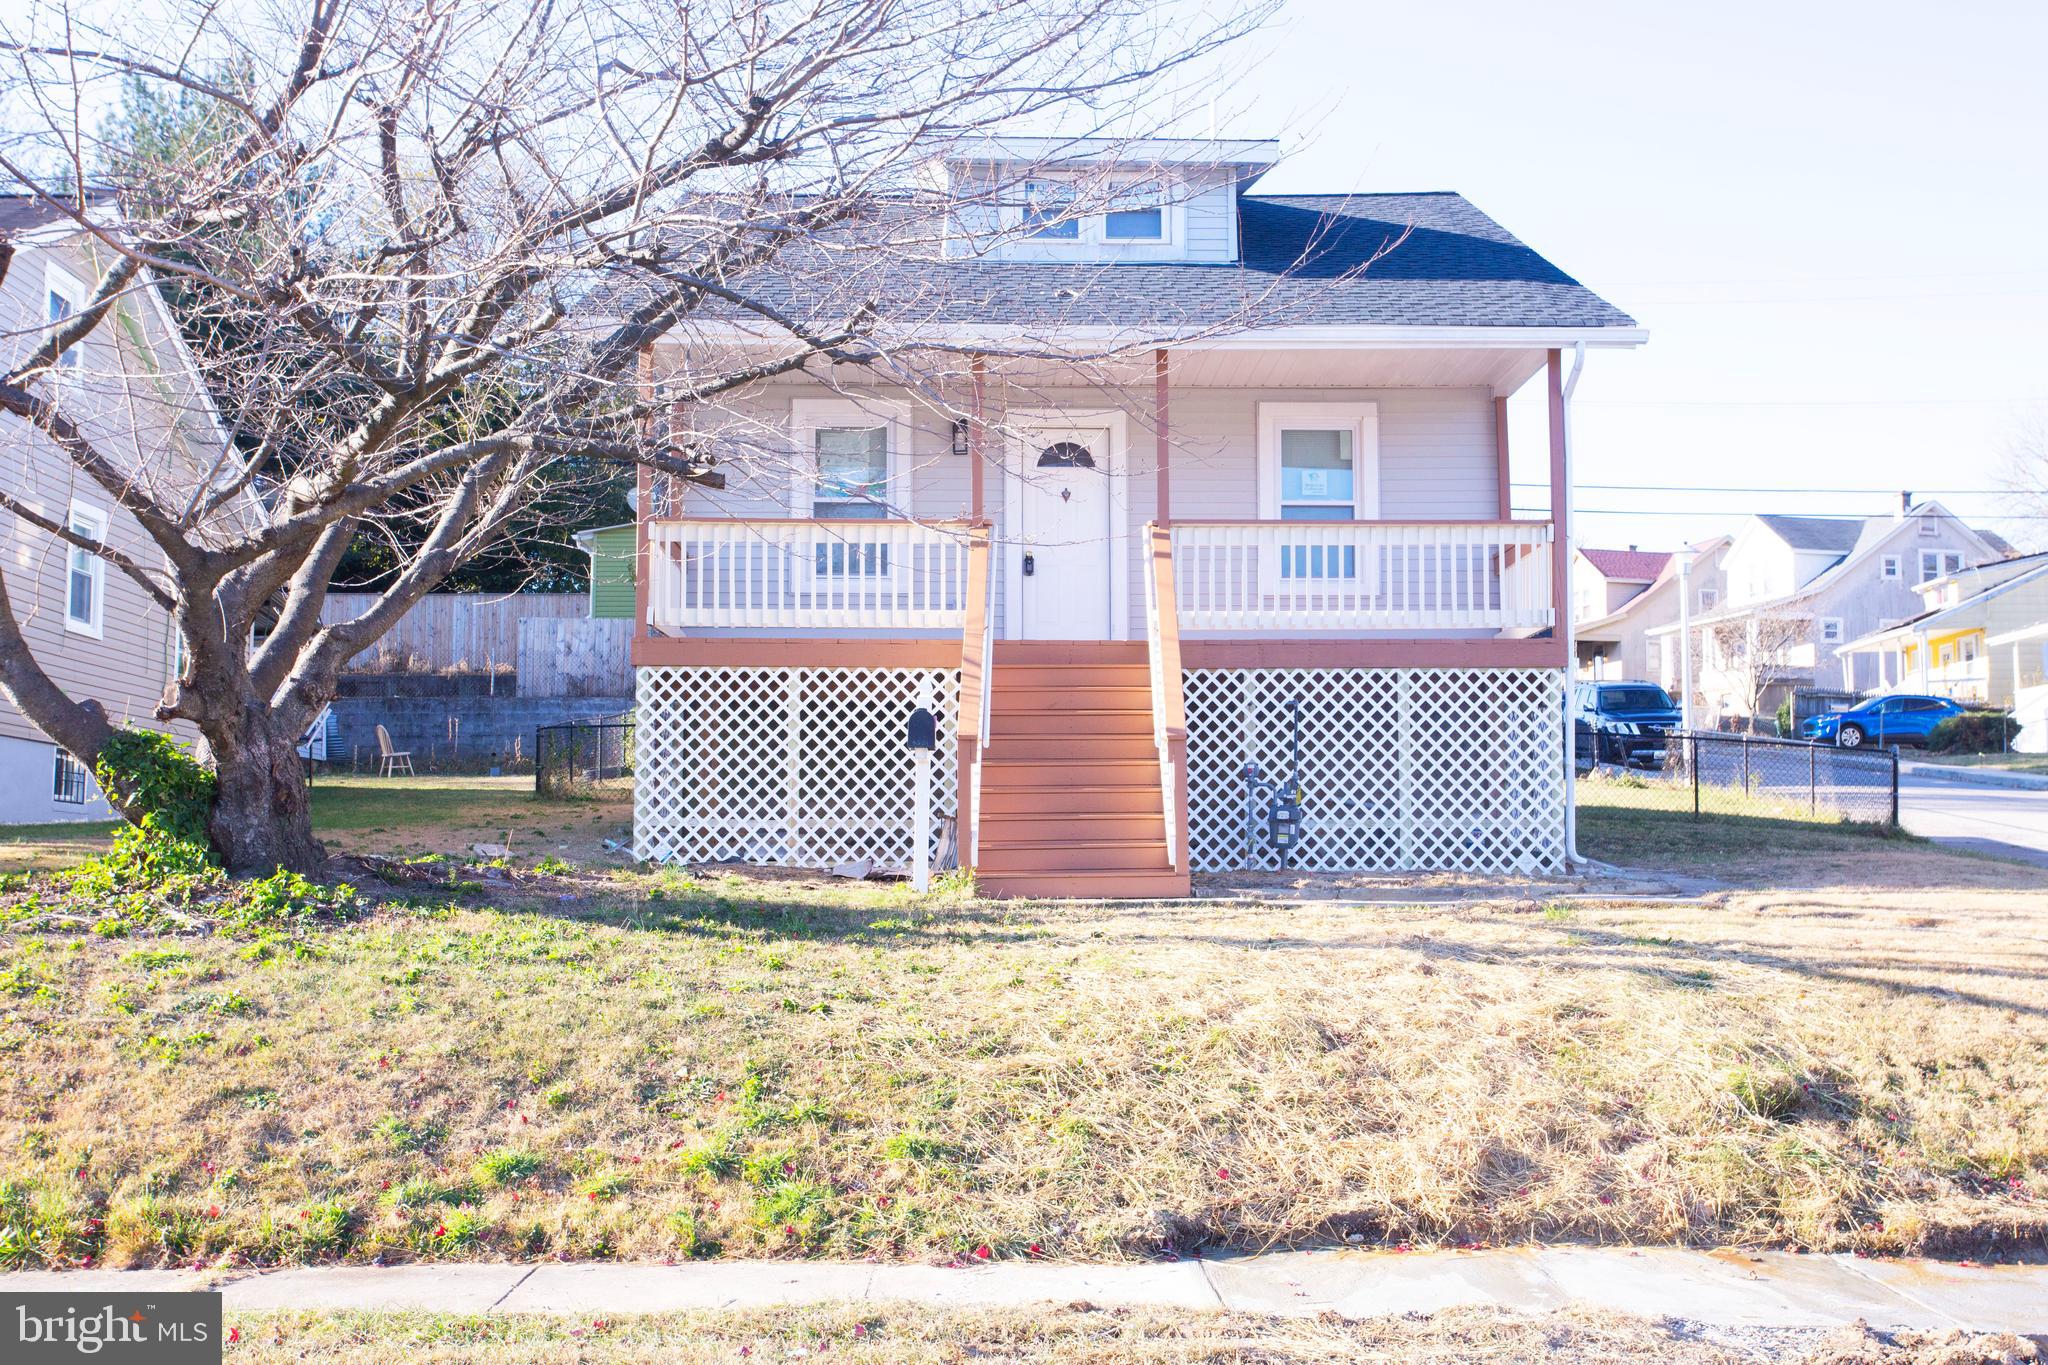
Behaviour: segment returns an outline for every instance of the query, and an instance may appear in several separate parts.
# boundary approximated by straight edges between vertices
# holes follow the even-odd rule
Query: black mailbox
[[[930,751],[936,748],[936,723],[933,714],[922,706],[911,711],[906,728],[906,746],[914,751]]]

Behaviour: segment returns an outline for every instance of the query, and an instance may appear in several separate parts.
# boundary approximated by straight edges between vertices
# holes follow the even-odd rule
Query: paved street
[[[1954,847],[2022,858],[2048,868],[2048,790],[2001,789],[1906,775],[1901,776],[1900,821],[1908,831]]]

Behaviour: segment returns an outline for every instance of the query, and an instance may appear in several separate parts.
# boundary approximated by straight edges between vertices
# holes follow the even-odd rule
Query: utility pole
[[[1688,546],[1677,551],[1680,602],[1679,606],[1681,695],[1680,701],[1681,729],[1686,732],[1693,731],[1693,688],[1690,643],[1690,573],[1694,551]]]

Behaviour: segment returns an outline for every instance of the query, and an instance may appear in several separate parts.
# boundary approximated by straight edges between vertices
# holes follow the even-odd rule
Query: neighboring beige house
[[[1588,621],[1608,615],[1647,589],[1657,578],[1671,558],[1669,552],[1646,552],[1630,545],[1626,550],[1574,548],[1572,563],[1572,608],[1575,621]]]
[[[1579,676],[1603,680],[1655,680],[1674,692],[1679,685],[1675,653],[1652,645],[1648,633],[1655,627],[1678,624],[1680,579],[1678,555],[1595,550],[1584,554],[1602,558],[1619,554],[1661,560],[1649,583],[1623,596],[1632,580],[1602,574],[1605,609],[1575,611],[1575,643]],[[1694,619],[1717,611],[1726,588],[1720,563],[1732,540],[1724,535],[1688,547],[1694,560],[1685,578],[1693,598],[1689,609]],[[1574,597],[1580,599],[1579,574],[1600,571],[1598,558],[1574,560]],[[1619,575],[1641,572],[1645,566],[1633,561],[1608,561]],[[1587,598],[1587,609],[1603,599]]]
[[[1911,503],[1909,494],[1896,515],[1876,517],[1756,515],[1736,533],[1721,560],[1724,594],[1717,609],[1693,615],[1695,701],[1704,722],[1770,716],[1793,689],[1816,687],[1869,691],[1880,684],[1875,657],[1842,652],[1857,637],[1902,623],[1925,609],[1913,587],[2007,555],[2005,542],[1965,525],[1938,502]],[[1667,678],[1679,676],[1678,628],[1675,620],[1647,632]]]
[[[2,507],[5,585],[21,630],[42,667],[72,698],[97,698],[114,722],[154,726],[153,714],[172,672],[177,647],[166,614],[130,578],[100,558],[70,546]],[[142,287],[117,304],[116,315],[65,354],[56,381],[66,388],[65,407],[101,448],[127,460],[146,477],[190,477],[202,456],[226,440],[167,310],[155,291]],[[45,327],[83,306],[103,270],[105,249],[35,200],[0,195],[0,239],[12,253],[0,292],[0,360],[10,365],[39,343]],[[9,498],[148,564],[162,559],[136,522],[41,434],[12,416],[0,415],[0,488]],[[0,824],[100,819],[111,814],[88,773],[0,697]],[[196,733],[181,724],[172,730],[190,742]]]
[[[2031,629],[2048,622],[2048,553],[2037,553],[1975,566],[1916,585],[1924,609],[1903,623],[1863,635],[1842,648],[1843,657],[1875,658],[1879,690],[1946,696],[1962,702],[2010,708],[2023,690],[2041,685],[2048,653],[2037,643],[2029,650],[2024,638]],[[2018,635],[2017,647],[1990,644]]]

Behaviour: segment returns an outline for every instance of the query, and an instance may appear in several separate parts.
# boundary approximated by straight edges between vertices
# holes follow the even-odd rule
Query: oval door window
[[[1038,468],[1095,468],[1095,462],[1089,450],[1084,446],[1074,442],[1058,442],[1043,449],[1036,462]]]

